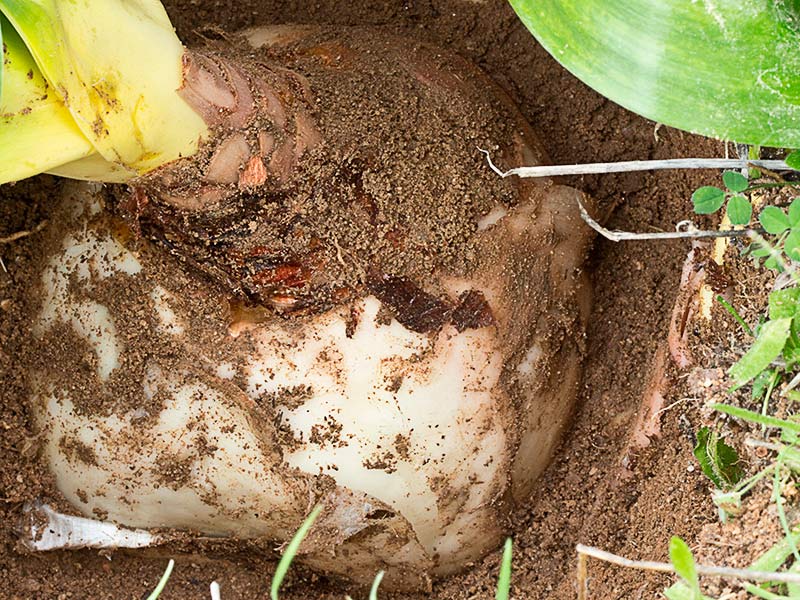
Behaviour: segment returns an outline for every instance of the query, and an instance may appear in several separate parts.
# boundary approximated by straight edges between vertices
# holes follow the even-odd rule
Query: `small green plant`
[[[167,584],[174,568],[175,560],[170,559],[167,567],[164,573],[152,593],[148,596],[146,600],[157,600],[163,591]]]
[[[800,363],[800,287],[790,287],[773,291],[769,294],[767,315],[755,329],[755,341],[745,354],[731,368],[729,373],[735,389],[753,381],[753,397],[761,397],[765,392],[768,397],[782,373],[791,373]]]
[[[764,260],[764,267],[779,271],[784,271],[788,262],[800,259],[800,198],[795,198],[786,210],[777,206],[768,206],[762,209],[758,215],[758,224],[766,235],[771,236],[770,240],[756,234],[752,243],[744,252],[758,261]],[[753,206],[748,194],[753,191],[766,188],[793,186],[798,186],[797,182],[752,183],[741,173],[734,171],[726,171],[722,177],[724,189],[716,186],[702,186],[693,193],[692,198],[695,213],[703,215],[714,214],[727,204],[726,212],[731,224],[737,226],[750,226],[753,220]],[[793,151],[785,160],[788,166],[800,169],[800,151]]]
[[[728,171],[723,174],[723,180],[726,190],[713,186],[704,186],[696,190],[692,196],[695,213],[700,214],[714,214],[727,202],[727,210],[729,218],[734,225],[749,225],[752,215],[752,206],[749,199],[741,194],[749,190],[749,180],[740,173],[733,171]]]
[[[698,461],[704,474],[711,480],[718,489],[723,490],[730,489],[740,482],[743,477],[743,472],[737,451],[730,446],[714,431],[707,427],[702,427],[697,434],[697,443],[694,449],[694,454]]]
[[[512,548],[513,544],[511,538],[508,538],[505,543],[503,553],[495,598],[495,600],[508,600],[510,592],[511,575],[512,565]]]
[[[716,298],[753,340],[746,352],[729,370],[733,390],[752,383],[752,400],[762,400],[761,413],[725,404],[713,404],[712,408],[723,414],[761,427],[763,431],[777,428],[779,435],[758,443],[775,453],[775,461],[746,479],[737,453],[713,428],[703,427],[698,432],[694,453],[703,472],[717,488],[712,497],[723,521],[740,513],[743,498],[759,481],[772,479],[772,502],[786,536],[752,564],[749,570],[767,573],[795,573],[800,571],[800,552],[797,547],[800,533],[790,525],[785,508],[787,490],[794,489],[794,480],[800,472],[800,421],[794,417],[780,418],[767,414],[772,392],[784,381],[781,394],[792,399],[792,388],[800,383],[800,376],[793,377],[800,364],[800,280],[795,271],[794,261],[800,261],[800,198],[795,198],[788,207],[766,206],[757,214],[757,223],[753,224],[753,206],[747,194],[757,189],[797,184],[791,181],[772,184],[752,183],[741,173],[731,171],[723,174],[724,189],[714,186],[700,188],[691,196],[697,214],[713,214],[726,205],[727,215],[733,225],[755,228],[747,233],[753,242],[743,251],[766,268],[785,274],[782,283],[769,293],[767,313],[751,328],[734,307],[721,297]],[[664,591],[669,600],[704,600],[691,551],[681,539],[673,538],[670,544],[670,558],[680,581]],[[800,588],[793,582],[742,583],[752,596],[774,600],[800,597]],[[800,169],[800,152],[794,151],[785,161],[793,169]],[[793,561],[785,566],[791,556]]]
[[[670,561],[682,581],[665,590],[665,596],[670,600],[710,600],[707,596],[703,595],[700,587],[699,576],[696,567],[694,556],[685,541],[679,537],[673,536],[670,541],[669,548]]]

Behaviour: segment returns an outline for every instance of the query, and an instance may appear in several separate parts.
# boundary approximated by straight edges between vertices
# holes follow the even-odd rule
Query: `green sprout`
[[[279,600],[279,594],[280,588],[287,573],[303,540],[304,540],[322,510],[322,505],[317,505],[301,525],[284,551],[278,564],[272,580],[270,594],[271,600]]]
[[[665,590],[665,596],[670,600],[707,600],[706,596],[702,594],[694,556],[685,541],[679,537],[673,535],[669,544],[669,556],[676,573],[681,577],[682,582]]]
[[[170,559],[168,565],[166,569],[153,592],[148,596],[146,600],[157,600],[165,588],[169,580],[173,570],[175,564],[174,560]]]
[[[496,593],[495,600],[508,600],[510,592],[513,543],[511,538],[508,538],[505,543],[504,546]]]

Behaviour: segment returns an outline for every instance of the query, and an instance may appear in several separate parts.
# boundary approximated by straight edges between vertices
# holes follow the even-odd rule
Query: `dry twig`
[[[48,223],[46,220],[41,222],[32,230],[27,230],[19,231],[9,236],[0,238],[0,244],[7,244],[42,231]]]
[[[770,572],[701,565],[697,564],[696,572],[700,575],[760,582],[772,582],[800,584],[800,573]],[[577,544],[576,551],[580,554],[623,567],[663,573],[676,573],[673,564],[654,561],[639,561],[630,559],[593,547]]]
[[[490,168],[501,177],[518,176],[523,178],[616,173],[625,172],[680,169],[738,169],[752,167],[774,170],[791,170],[783,160],[756,160],[740,159],[696,158],[656,160],[625,161],[605,163],[593,163],[566,165],[551,165],[527,167],[518,167],[503,171],[494,164],[488,151],[479,148],[478,150],[485,155]]]
[[[606,229],[590,216],[579,198],[577,202],[583,220],[594,230],[607,239],[615,242],[635,240],[650,240],[714,238],[727,237],[750,237],[762,233],[758,230],[754,229],[727,230],[721,231],[708,231],[696,229],[690,221],[681,221],[676,227],[676,232],[638,233]]]

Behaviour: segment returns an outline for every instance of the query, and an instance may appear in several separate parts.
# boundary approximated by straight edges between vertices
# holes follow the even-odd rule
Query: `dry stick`
[[[623,161],[619,162],[537,166],[529,167],[518,167],[503,171],[494,164],[488,151],[478,148],[486,157],[490,168],[501,177],[518,176],[523,178],[574,175],[601,174],[625,172],[676,169],[737,169],[751,166],[774,170],[792,170],[783,160],[712,159],[696,158],[657,160]]]
[[[587,558],[585,554],[579,552],[578,557],[577,572],[578,600],[588,600],[588,575]]]
[[[752,570],[712,566],[696,565],[696,572],[701,575],[763,582],[800,583],[800,574],[780,572],[750,571]],[[594,547],[590,547],[579,544],[576,547],[576,551],[581,554],[623,567],[666,573],[676,573],[673,564],[653,561],[639,561],[628,559]]]
[[[744,168],[754,166],[766,169],[791,170],[783,160],[711,159],[694,158],[684,159],[653,160],[547,166],[519,167],[503,171],[494,164],[488,151],[478,148],[485,155],[489,166],[498,175],[503,178],[515,175],[524,178],[592,174],[673,169],[709,169]],[[589,215],[582,203],[577,199],[582,218],[589,226],[605,238],[615,242],[627,240],[681,239],[750,237],[759,236],[763,231],[752,229],[717,231],[699,231],[688,221],[679,222],[677,232],[645,233],[637,233],[609,230],[603,227]]]
[[[0,238],[0,244],[5,244],[13,242],[33,234],[40,232],[46,226],[48,222],[46,220],[41,222],[32,230],[26,230],[17,232],[11,235],[6,237]]]
[[[581,201],[577,198],[577,203],[583,220],[594,230],[607,239],[616,242],[633,240],[676,239],[716,238],[725,237],[751,237],[761,232],[755,229],[749,229],[718,231],[710,231],[698,230],[688,221],[683,221],[678,224],[678,231],[672,232],[646,233],[635,233],[616,230],[609,230],[603,227],[591,217]]]

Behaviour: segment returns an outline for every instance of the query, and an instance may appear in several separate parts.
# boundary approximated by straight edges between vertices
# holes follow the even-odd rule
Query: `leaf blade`
[[[495,600],[508,600],[510,592],[512,563],[513,543],[511,538],[507,538],[504,546],[497,586]]]
[[[727,212],[729,219],[733,225],[747,225],[750,223],[752,216],[752,206],[748,199],[741,195],[736,195],[731,197],[728,203]]]
[[[778,235],[787,230],[790,226],[790,222],[788,216],[780,208],[773,206],[768,206],[763,209],[759,216],[759,221],[767,232],[774,235]]]
[[[741,359],[730,368],[729,373],[737,387],[745,384],[754,378],[761,372],[768,368],[772,362],[780,355],[789,337],[792,319],[787,317],[768,321],[762,326],[757,339]]]
[[[510,0],[517,14],[546,50],[578,78],[617,103],[652,120],[692,132],[761,146],[800,147],[800,129],[794,125],[800,121],[800,80],[800,54],[783,52],[780,48],[797,47],[800,36],[796,24],[796,5],[761,0],[718,3],[674,0]]]
[[[727,171],[723,173],[723,181],[726,187],[730,190],[737,193],[745,191],[749,185],[748,179],[740,173],[736,171]]]
[[[717,187],[713,186],[704,186],[697,189],[692,195],[692,199],[694,206],[694,211],[698,214],[712,214],[721,208],[725,200],[725,195],[724,191]]]
[[[688,585],[692,592],[692,598],[695,600],[701,600],[702,594],[699,585],[699,580],[693,555],[687,544],[680,537],[674,536],[670,539],[669,548],[669,555],[676,572]]]
[[[322,510],[322,505],[317,505],[311,512],[298,529],[283,553],[277,567],[271,583],[270,596],[271,600],[279,600],[279,593],[281,585],[302,542],[305,538]]]

